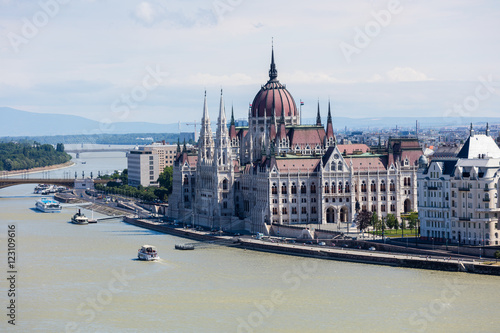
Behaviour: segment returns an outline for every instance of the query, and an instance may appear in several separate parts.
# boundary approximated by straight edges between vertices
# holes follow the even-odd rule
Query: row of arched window
[[[281,194],[288,194],[288,188],[287,183],[283,182],[281,186]],[[307,194],[307,187],[305,183],[306,182],[302,182],[300,186],[300,193],[303,194]],[[290,188],[290,193],[293,194],[297,194],[297,186],[295,182],[292,182]],[[271,189],[272,194],[278,194],[278,187],[277,183],[273,183]],[[309,188],[310,192],[308,193],[315,194],[316,192],[316,186],[314,182],[312,182]]]
[[[329,193],[335,194],[336,193],[350,193],[350,187],[349,182],[346,182],[345,184],[345,188],[342,183],[343,182],[339,182],[337,186],[335,182],[332,182],[330,185],[327,181],[324,186],[324,193],[328,194]]]

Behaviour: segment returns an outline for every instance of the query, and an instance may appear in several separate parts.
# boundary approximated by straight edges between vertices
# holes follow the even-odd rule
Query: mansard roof
[[[289,127],[287,134],[290,139],[290,144],[293,149],[296,145],[302,147],[308,144],[313,150],[316,145],[322,146],[326,135],[325,130],[322,126],[307,126],[304,125],[300,126]]]
[[[487,158],[500,158],[500,149],[495,142],[492,137],[482,134],[474,134],[469,137],[460,151],[457,156],[459,158],[465,159],[482,158],[483,154]]]
[[[277,167],[280,172],[313,172],[317,171],[321,158],[304,158],[290,157],[276,157],[275,161]]]
[[[355,152],[360,152],[365,153],[370,151],[370,147],[368,145],[364,144],[344,144],[340,145],[337,145],[338,148],[341,154],[350,155],[355,154]]]
[[[359,171],[364,171],[369,170],[373,171],[378,170],[386,170],[388,165],[387,162],[387,157],[383,156],[372,155],[372,157],[352,157],[351,162],[352,160],[352,168],[354,172]]]

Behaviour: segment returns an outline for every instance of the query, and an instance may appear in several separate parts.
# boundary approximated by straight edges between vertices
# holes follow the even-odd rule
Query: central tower
[[[274,58],[274,48],[272,48],[271,61],[269,73],[269,79],[267,83],[261,87],[260,91],[256,95],[251,105],[249,112],[249,134],[245,148],[245,157],[247,162],[261,159],[263,155],[269,154],[271,146],[280,130],[284,131],[286,126],[291,126],[300,125],[300,116],[294,99],[290,93],[286,88],[286,85],[281,84],[278,79],[278,73]]]

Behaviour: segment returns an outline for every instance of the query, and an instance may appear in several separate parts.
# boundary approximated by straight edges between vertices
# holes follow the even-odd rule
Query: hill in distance
[[[165,124],[160,124],[144,122],[119,122],[108,124],[104,127],[97,121],[73,115],[37,113],[19,110],[7,107],[0,107],[0,137],[72,135],[105,134],[154,133],[179,133],[179,123]],[[452,126],[468,126],[471,122],[475,124],[484,124],[488,122],[492,124],[500,124],[500,117],[474,117],[463,118],[453,117],[379,117],[361,118],[333,117],[333,123],[336,131],[343,131],[346,127],[350,130],[360,129],[391,128],[399,127],[413,129],[418,119],[420,128],[432,127],[437,128]],[[181,132],[193,132],[193,128],[181,123]],[[303,119],[302,124],[315,124],[315,119]],[[322,121],[326,124],[326,116],[322,116]],[[212,123],[212,130],[215,130],[215,123]],[[197,131],[201,130],[198,126]]]

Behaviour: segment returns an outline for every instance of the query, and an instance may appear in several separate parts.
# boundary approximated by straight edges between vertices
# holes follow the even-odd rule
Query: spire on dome
[[[276,79],[278,75],[276,67],[274,60],[274,47],[272,42],[272,51],[271,62],[269,74],[270,80],[274,80]]]
[[[317,113],[316,124],[317,126],[321,126],[321,118],[320,111],[319,98],[318,100],[318,104]]]

